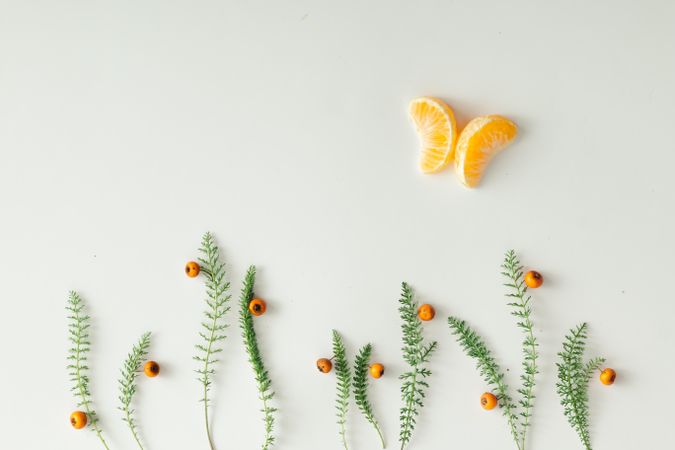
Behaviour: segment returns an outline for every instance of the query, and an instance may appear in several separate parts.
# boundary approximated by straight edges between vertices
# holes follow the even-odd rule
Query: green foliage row
[[[538,370],[538,343],[534,332],[532,301],[523,278],[523,268],[514,251],[510,250],[505,256],[502,268],[511,314],[516,317],[516,324],[523,334],[522,349],[523,353],[521,383],[514,396],[505,380],[505,375],[483,338],[463,320],[453,316],[447,318],[451,331],[466,354],[475,361],[480,375],[492,389],[506,418],[511,435],[518,450],[525,450],[527,431],[531,424]],[[206,308],[195,359],[200,365],[196,371],[202,391],[206,432],[211,450],[215,450],[209,422],[209,392],[216,372],[217,355],[223,351],[222,342],[226,339],[224,318],[230,309],[229,283],[225,278],[225,267],[214,239],[209,232],[202,238],[200,265],[205,278]],[[428,379],[431,375],[428,365],[438,343],[425,341],[422,323],[418,316],[418,305],[411,287],[403,282],[398,309],[401,321],[403,359],[409,368],[400,375],[402,405],[399,412],[399,443],[402,450],[409,445],[420,416],[429,387]],[[588,325],[584,323],[569,331],[559,353],[557,389],[566,418],[579,436],[586,450],[591,450],[589,427],[588,384],[593,372],[604,363],[604,358],[594,358],[584,363],[583,358]],[[369,343],[360,348],[350,366],[342,336],[333,329],[332,345],[336,379],[336,407],[339,436],[344,450],[348,450],[347,417],[352,392],[358,409],[375,430],[384,449],[385,440],[368,394],[368,375],[373,346]],[[87,360],[91,345],[89,337],[89,320],[81,296],[71,291],[68,298],[68,336],[71,346],[68,350],[68,371],[78,406],[86,413],[92,429],[104,447],[108,450],[91,397]],[[262,407],[264,426],[263,450],[269,450],[275,443],[274,426],[276,409],[271,403],[275,396],[270,378],[262,357],[249,304],[254,298],[256,271],[252,265],[245,276],[241,293],[239,323],[245,348],[252,368]],[[136,444],[143,450],[136,423],[132,402],[137,389],[137,378],[150,346],[150,332],[145,332],[133,347],[123,363],[119,385],[119,408]]]
[[[200,272],[204,275],[206,292],[204,317],[199,334],[201,340],[195,347],[198,353],[192,358],[200,364],[196,370],[202,390],[200,401],[203,405],[205,427],[210,449],[215,450],[211,432],[209,414],[210,392],[218,361],[217,355],[223,351],[222,342],[226,339],[224,318],[230,310],[230,284],[225,278],[225,266],[220,257],[220,251],[211,233],[206,233],[202,239],[199,258]],[[77,398],[77,407],[83,409],[90,425],[103,445],[108,450],[91,397],[87,361],[87,355],[90,351],[89,328],[89,316],[85,314],[83,300],[77,293],[71,292],[68,298],[68,336],[72,346],[68,351],[68,372],[73,383],[72,390]],[[252,316],[248,310],[248,304],[254,295],[255,267],[251,266],[246,275],[240,301],[240,326],[245,348],[254,372],[255,380],[263,406],[265,432],[262,449],[267,450],[276,442],[273,433],[275,408],[270,405],[275,393],[271,390],[271,381],[260,352]],[[137,379],[148,353],[151,333],[145,332],[133,347],[123,363],[118,382],[120,407],[123,420],[127,425],[137,446],[143,450],[132,403],[138,388]]]

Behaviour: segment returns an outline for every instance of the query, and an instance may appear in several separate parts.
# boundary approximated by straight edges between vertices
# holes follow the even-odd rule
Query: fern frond
[[[255,378],[259,394],[259,398],[262,402],[262,411],[264,415],[265,433],[262,449],[267,450],[274,444],[275,440],[273,433],[274,421],[274,413],[278,410],[269,405],[275,394],[272,390],[271,383],[268,372],[265,368],[263,360],[259,350],[254,324],[253,318],[248,308],[251,301],[254,297],[254,291],[256,270],[254,266],[250,266],[246,274],[240,298],[240,313],[239,322],[246,351],[255,374]]]
[[[336,406],[340,437],[345,450],[349,450],[346,437],[346,427],[347,415],[351,390],[351,370],[346,356],[346,352],[342,338],[336,330],[332,330],[333,344],[333,351],[335,363],[335,369],[337,381],[337,391]]]
[[[569,334],[565,336],[562,352],[557,353],[561,360],[556,364],[558,369],[558,380],[556,387],[566,417],[579,436],[586,450],[591,450],[589,427],[588,392],[588,383],[593,372],[599,368],[604,362],[604,358],[594,358],[584,364],[583,357],[587,335],[587,323],[582,324],[570,330]]]
[[[538,345],[533,331],[534,325],[531,317],[532,311],[531,298],[527,293],[527,287],[523,279],[523,268],[513,249],[506,253],[502,266],[503,274],[507,279],[505,286],[512,290],[506,296],[513,299],[508,305],[512,307],[512,313],[518,320],[517,325],[525,335],[523,342],[523,372],[521,376],[522,385],[518,392],[521,396],[519,401],[521,408],[520,447],[524,450],[527,430],[530,425],[530,420],[534,403],[534,389],[538,372],[537,362],[538,354],[537,349]]]
[[[590,381],[592,377],[594,372],[600,369],[606,362],[605,358],[601,357],[595,357],[588,361],[585,366],[586,372],[586,382]]]
[[[483,339],[462,320],[454,317],[449,317],[448,320],[453,335],[455,335],[458,342],[468,356],[476,360],[476,364],[480,374],[488,385],[494,387],[496,395],[503,410],[503,414],[507,419],[512,436],[515,442],[519,443],[517,408],[509,394],[509,390],[504,378],[504,374],[495,360]]]
[[[229,302],[231,298],[229,294],[230,283],[225,280],[225,265],[221,262],[219,250],[211,233],[207,232],[203,236],[200,250],[201,256],[198,260],[205,276],[206,296],[205,300],[207,308],[204,313],[205,321],[201,323],[202,330],[198,333],[203,342],[195,346],[197,353],[192,359],[200,363],[200,367],[194,371],[199,374],[198,380],[203,388],[203,393],[200,401],[203,402],[206,431],[211,450],[215,449],[211,434],[209,419],[209,393],[215,371],[214,366],[219,361],[215,356],[223,351],[219,343],[226,338],[225,331],[227,325],[223,323],[225,315],[230,311]]]
[[[481,337],[476,334],[464,321],[454,317],[449,317],[448,321],[453,333],[467,354],[476,360],[480,374],[489,385],[494,387],[504,414],[507,418],[511,434],[518,449],[525,450],[527,431],[529,427],[534,403],[534,389],[538,372],[537,362],[538,354],[537,350],[538,346],[533,329],[531,298],[527,293],[527,287],[523,278],[523,269],[514,251],[510,250],[506,253],[502,267],[502,273],[507,279],[505,286],[511,290],[505,295],[512,300],[508,304],[512,309],[511,314],[518,319],[517,325],[525,335],[522,343],[523,351],[521,386],[517,391],[520,395],[518,402],[514,401],[504,380],[504,375]]]
[[[68,351],[68,362],[67,369],[73,385],[71,389],[78,400],[77,406],[83,408],[94,431],[105,448],[109,448],[102,434],[97,414],[93,407],[89,385],[87,358],[91,344],[89,338],[90,317],[86,315],[84,303],[80,296],[74,291],[70,290],[66,308],[69,313],[68,338],[72,346]]]
[[[369,343],[360,349],[355,359],[354,365],[353,388],[356,404],[368,422],[372,424],[376,431],[381,441],[382,448],[385,448],[385,442],[378,422],[374,416],[372,405],[368,397],[368,379],[369,363],[372,351],[372,345]]]
[[[140,338],[137,344],[135,344],[125,360],[121,369],[121,377],[118,381],[118,384],[120,393],[119,398],[121,406],[117,408],[123,412],[123,419],[129,427],[133,437],[139,448],[144,450],[140,440],[134,416],[134,409],[131,408],[131,402],[137,390],[136,379],[141,369],[142,364],[147,356],[150,343],[151,332],[146,332]]]
[[[424,342],[422,324],[416,313],[418,306],[410,287],[405,281],[402,285],[402,292],[399,301],[399,311],[402,322],[403,348],[402,346],[403,358],[410,366],[410,370],[400,375],[399,379],[402,380],[401,393],[403,404],[400,410],[400,428],[399,441],[403,450],[409,442],[416,425],[419,413],[418,409],[424,406],[423,401],[426,395],[425,391],[429,386],[426,380],[432,372],[424,366],[437,346],[437,341],[426,344]]]

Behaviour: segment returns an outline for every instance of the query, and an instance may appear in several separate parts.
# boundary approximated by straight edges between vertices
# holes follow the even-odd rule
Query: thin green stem
[[[272,430],[271,426],[267,425],[266,424],[265,433],[263,446],[263,450],[267,450],[271,445],[274,440],[272,434]],[[267,399],[265,395],[261,395],[263,406],[262,412],[267,416],[271,413],[272,408],[268,404]],[[261,389],[260,384],[258,389]]]
[[[106,449],[107,450],[109,450],[109,448],[105,440],[102,435],[102,431],[99,427],[97,423],[94,423],[93,425],[95,432],[103,445]]]
[[[382,433],[380,427],[378,423],[375,423],[374,426],[378,435],[383,449],[386,448],[386,444]]]
[[[402,426],[401,425],[402,433],[406,432],[409,434],[411,433],[410,429],[412,425],[412,416],[414,411],[413,407],[415,391],[417,386],[417,371],[416,368],[413,372],[412,380],[409,389],[411,393],[406,400],[406,404],[405,408],[406,412],[404,417],[401,422]],[[404,449],[408,442],[407,438],[406,440],[401,440],[401,445],[400,450],[404,450]]]
[[[344,449],[347,450],[348,450],[348,445],[346,439],[346,431],[344,423],[340,425],[340,433]]]
[[[212,438],[209,421],[209,412],[208,383],[204,383],[203,398],[206,430],[209,443],[211,450],[215,450],[215,447]],[[212,322],[210,336],[205,358],[204,369],[204,373],[209,373],[212,351],[212,345],[213,345],[217,321],[217,316],[214,314]]]
[[[496,380],[497,389],[500,395],[500,399],[502,399],[502,405],[506,411],[507,421],[511,430],[512,435],[514,438],[517,446],[519,450],[521,449],[521,446],[517,439],[518,433],[516,416],[514,412],[514,406],[506,396],[508,396],[508,388],[504,382],[502,381],[503,377],[499,377],[493,367],[487,367],[486,372],[490,378]]]
[[[208,390],[206,384],[204,387],[204,411],[206,431],[207,436],[211,450],[216,450],[212,439],[209,422],[208,399]]]
[[[145,450],[144,449],[140,441],[140,439],[135,428],[136,427],[131,427],[132,436],[141,450]],[[126,413],[126,418],[129,424],[132,419],[132,417],[130,411],[131,410],[127,410]]]

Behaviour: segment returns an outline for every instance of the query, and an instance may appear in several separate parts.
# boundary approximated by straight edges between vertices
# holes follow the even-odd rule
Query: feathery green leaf
[[[426,379],[431,375],[431,371],[424,366],[437,346],[437,341],[426,344],[424,343],[422,323],[417,315],[418,304],[414,299],[412,289],[405,281],[402,285],[402,292],[399,301],[399,311],[402,322],[403,346],[403,359],[410,365],[410,370],[400,375],[399,379],[402,380],[401,391],[403,405],[400,411],[400,428],[399,441],[403,450],[409,442],[415,427],[419,413],[418,409],[423,407],[423,400],[426,396],[425,389],[429,387]]]
[[[346,427],[347,415],[351,390],[351,370],[346,356],[346,352],[342,338],[336,330],[332,330],[333,344],[333,351],[335,363],[335,369],[337,382],[336,386],[337,390],[336,406],[340,438],[345,450],[348,450],[346,434]]]
[[[192,358],[200,363],[200,367],[194,371],[199,374],[198,380],[203,385],[203,393],[200,401],[203,402],[206,431],[211,450],[215,450],[211,434],[209,419],[209,393],[215,371],[214,366],[219,360],[214,356],[223,351],[219,343],[226,338],[224,332],[227,326],[223,322],[225,316],[230,309],[229,302],[231,298],[229,294],[230,283],[225,280],[225,265],[221,262],[219,250],[211,233],[207,232],[203,236],[200,251],[202,255],[198,260],[201,267],[201,272],[205,275],[206,299],[207,308],[204,314],[207,320],[201,324],[202,330],[198,333],[204,342],[194,346],[199,352]]]
[[[558,353],[560,360],[556,365],[558,369],[558,380],[556,387],[566,417],[579,436],[586,450],[591,450],[589,427],[588,384],[593,372],[599,368],[604,362],[604,358],[594,358],[586,363],[582,362],[587,336],[587,324],[583,323],[570,330],[565,337],[562,351]]]
[[[509,394],[509,389],[504,379],[504,374],[495,360],[483,339],[462,320],[454,317],[449,317],[448,322],[458,342],[468,356],[475,359],[480,374],[489,386],[494,387],[496,396],[503,411],[503,413],[507,418],[511,434],[515,442],[518,443],[519,434],[517,427],[518,422],[517,413],[517,407],[513,404],[513,400]]]
[[[137,390],[136,380],[141,369],[143,362],[147,356],[150,343],[151,332],[146,332],[140,338],[137,344],[135,344],[125,360],[121,369],[121,377],[118,381],[120,396],[118,397],[121,403],[120,409],[123,413],[123,419],[129,427],[133,437],[139,448],[143,450],[134,416],[134,409],[131,408],[131,402]]]
[[[83,408],[94,431],[105,448],[109,448],[102,434],[97,414],[93,407],[89,387],[89,381],[87,361],[87,355],[90,350],[90,343],[88,330],[90,326],[89,321],[90,317],[84,312],[84,303],[80,296],[74,291],[70,291],[66,308],[69,312],[68,339],[73,346],[68,351],[68,368],[70,379],[74,384],[71,389],[78,400],[77,406]]]
[[[512,314],[520,320],[517,324],[522,330],[525,335],[523,342],[523,372],[521,376],[522,385],[518,391],[521,395],[519,402],[522,409],[520,413],[521,417],[520,437],[521,447],[525,448],[527,430],[530,425],[530,420],[535,397],[533,392],[536,382],[535,378],[538,373],[537,360],[538,356],[537,349],[538,345],[533,330],[534,326],[531,316],[532,311],[531,298],[527,293],[527,287],[523,278],[523,268],[514,250],[508,250],[502,268],[502,273],[507,279],[505,286],[510,288],[511,292],[505,295],[514,300],[509,304],[513,309]]]
[[[271,383],[268,372],[265,368],[263,360],[259,350],[254,324],[253,318],[248,308],[251,301],[254,297],[254,291],[256,271],[255,266],[250,266],[245,277],[240,299],[240,313],[239,322],[246,351],[255,374],[255,378],[259,394],[259,398],[262,402],[262,411],[264,415],[265,433],[262,449],[267,450],[275,443],[275,436],[272,434],[274,425],[274,413],[278,410],[269,405],[275,394],[272,390]]]
[[[523,354],[521,381],[521,386],[517,391],[520,396],[517,403],[512,400],[508,387],[504,381],[504,375],[481,337],[476,334],[464,321],[451,316],[448,321],[454,335],[467,354],[476,360],[480,374],[489,385],[494,387],[504,414],[507,418],[511,434],[519,450],[525,450],[527,431],[529,427],[534,403],[534,389],[538,372],[537,362],[538,354],[537,350],[538,344],[534,335],[533,328],[531,298],[527,293],[527,287],[523,279],[523,272],[521,264],[513,250],[509,250],[506,254],[502,266],[502,274],[508,279],[504,285],[511,290],[505,295],[512,300],[508,304],[512,309],[511,314],[518,319],[517,325],[523,332],[525,336],[522,342]]]
[[[372,424],[376,431],[381,441],[382,448],[385,448],[385,442],[378,422],[374,416],[372,405],[368,397],[368,379],[369,363],[372,351],[372,345],[369,343],[360,349],[355,359],[354,365],[353,388],[356,404],[368,422]]]

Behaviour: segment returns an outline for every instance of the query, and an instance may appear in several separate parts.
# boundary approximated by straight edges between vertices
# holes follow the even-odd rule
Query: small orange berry
[[[609,368],[605,368],[601,373],[600,376],[600,380],[602,384],[606,385],[610,385],[614,384],[616,377],[616,373],[613,369]]]
[[[324,358],[320,358],[316,363],[317,369],[322,373],[329,373],[332,369],[332,363],[330,359]]]
[[[185,272],[188,277],[193,278],[198,276],[201,270],[201,269],[200,265],[196,262],[192,261],[190,261],[186,264],[185,268]]]
[[[145,375],[152,378],[152,377],[156,377],[160,372],[160,367],[158,363],[154,361],[147,361],[144,366],[144,371]]]
[[[435,316],[435,310],[431,305],[427,304],[424,304],[419,307],[418,312],[418,317],[423,321],[428,321],[432,320]]]
[[[70,422],[74,429],[80,429],[84,428],[87,424],[88,420],[86,413],[81,411],[74,411],[70,416]]]
[[[525,275],[524,280],[526,284],[529,288],[537,288],[542,285],[544,280],[542,275],[536,271],[528,271]]]
[[[384,373],[384,366],[380,363],[375,363],[371,365],[369,370],[370,374],[373,378],[377,379],[381,378]]]
[[[263,315],[266,311],[266,303],[263,299],[255,298],[249,302],[248,309],[251,314],[255,316],[259,316]]]
[[[486,410],[491,410],[497,406],[498,402],[498,400],[496,396],[491,393],[487,392],[481,396],[480,401],[482,407]]]

